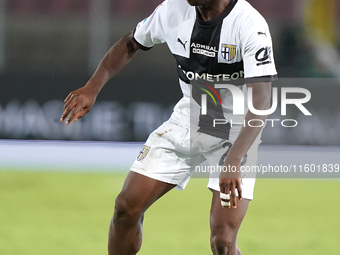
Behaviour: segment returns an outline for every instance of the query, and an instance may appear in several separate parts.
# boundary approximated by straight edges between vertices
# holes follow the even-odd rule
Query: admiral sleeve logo
[[[222,44],[221,50],[222,56],[225,60],[230,61],[234,59],[236,55],[236,45],[226,44]]]
[[[137,161],[140,161],[146,157],[150,149],[150,147],[145,145],[144,145],[139,154],[137,158]]]
[[[271,47],[264,47],[257,51],[257,53],[255,55],[255,59],[260,63],[257,63],[257,67],[258,66],[264,65],[272,63],[271,58],[271,54],[272,50]]]

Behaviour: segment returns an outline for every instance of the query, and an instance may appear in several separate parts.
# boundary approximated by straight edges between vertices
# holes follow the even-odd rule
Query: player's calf
[[[238,208],[226,208],[221,206],[220,192],[213,190],[213,194],[212,205],[210,215],[210,220],[211,236],[210,240],[211,244],[211,248],[214,255],[242,255],[236,244],[238,230],[244,217],[247,210],[248,205],[249,201],[245,199],[238,201]]]
[[[212,232],[210,243],[211,241],[211,248],[214,255],[241,255],[241,254],[236,244],[236,235],[235,235],[228,233],[217,233],[213,234]]]
[[[110,255],[122,254],[127,255],[134,255],[140,250],[142,242],[142,226],[144,215],[144,210],[140,209],[139,206],[129,203],[122,193],[117,198],[115,204],[115,208],[113,217],[110,223],[108,249]]]

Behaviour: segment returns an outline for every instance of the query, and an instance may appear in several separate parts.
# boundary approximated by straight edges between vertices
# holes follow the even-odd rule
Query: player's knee
[[[237,248],[236,243],[236,237],[223,234],[221,234],[211,235],[211,248],[213,252],[214,255],[236,255]]]
[[[113,219],[113,223],[121,222],[125,222],[129,224],[134,224],[143,218],[143,211],[138,208],[138,205],[136,205],[128,201],[128,200],[123,194],[119,194],[115,201],[114,214]]]

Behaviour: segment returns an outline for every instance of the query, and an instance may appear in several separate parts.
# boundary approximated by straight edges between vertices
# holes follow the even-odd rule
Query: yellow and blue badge
[[[221,51],[222,56],[225,60],[229,61],[233,60],[236,56],[236,45],[226,44],[222,44]]]
[[[138,161],[140,161],[146,157],[150,149],[150,147],[145,145],[144,145],[139,154],[137,158]]]

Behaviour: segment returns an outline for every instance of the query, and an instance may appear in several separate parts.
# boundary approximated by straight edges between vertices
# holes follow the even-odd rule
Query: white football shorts
[[[198,177],[200,172],[205,173],[209,172],[209,177],[208,188],[219,191],[219,174],[223,169],[223,163],[229,149],[239,133],[239,129],[235,130],[231,129],[230,136],[230,140],[218,138],[202,133],[198,132],[187,127],[183,127],[172,121],[168,120],[151,133],[130,170],[151,178],[167,183],[176,185],[177,189],[183,190],[187,184],[192,174]],[[252,166],[256,166],[257,158],[257,150],[260,143],[259,136],[242,160],[242,167],[245,171],[241,173],[242,181],[242,197],[246,199],[252,200],[256,173],[251,171]]]

